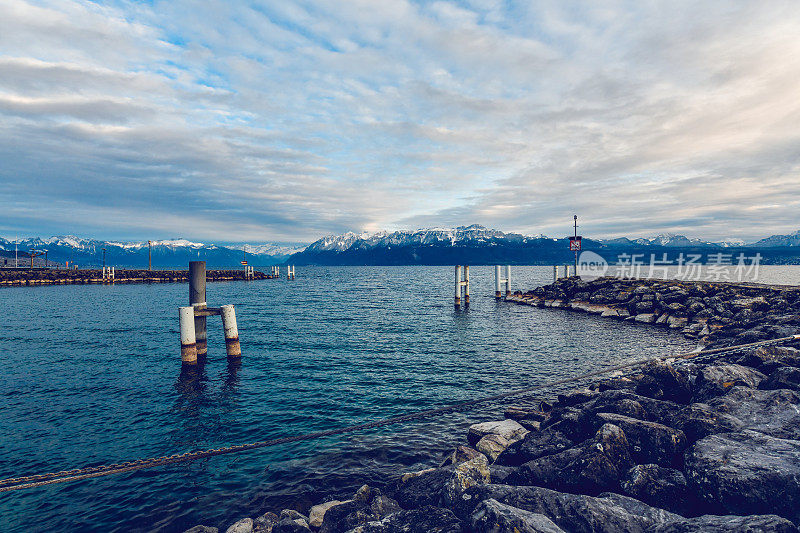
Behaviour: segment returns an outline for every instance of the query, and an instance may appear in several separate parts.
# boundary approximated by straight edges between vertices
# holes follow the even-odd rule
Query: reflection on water
[[[5,313],[0,342],[5,365],[0,376],[0,478],[164,455],[311,432],[383,418],[526,386],[630,360],[694,347],[677,334],[638,324],[604,322],[592,316],[495,302],[492,267],[471,267],[471,306],[454,310],[451,267],[319,267],[298,269],[296,281],[270,280],[251,283],[213,283],[208,286],[208,302],[235,303],[243,352],[241,361],[228,363],[221,327],[209,324],[208,357],[194,368],[181,368],[175,308],[186,302],[186,285],[59,286],[0,290],[0,306]],[[226,528],[233,519],[286,507],[300,507],[328,496],[343,497],[365,482],[380,485],[388,475],[433,465],[449,446],[461,441],[468,423],[499,415],[502,406],[489,406],[475,412],[450,414],[426,421],[123,474],[0,496],[0,527],[7,531],[25,531],[31,522],[44,530],[179,531],[200,523]],[[531,267],[512,269],[513,288],[529,288],[551,280],[551,267]]]

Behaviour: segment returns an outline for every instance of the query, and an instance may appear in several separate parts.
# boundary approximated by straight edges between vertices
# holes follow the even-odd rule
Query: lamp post
[[[152,241],[148,239],[148,249],[149,247],[148,256],[148,271],[152,271]]]

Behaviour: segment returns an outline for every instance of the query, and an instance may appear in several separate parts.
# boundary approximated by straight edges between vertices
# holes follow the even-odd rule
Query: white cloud
[[[122,1],[103,6],[79,0],[45,1],[0,0],[0,180],[4,210],[0,230],[18,233],[90,233],[102,237],[145,237],[154,233],[220,240],[302,240],[349,230],[480,223],[506,230],[559,234],[567,231],[573,211],[581,214],[585,233],[604,236],[676,231],[712,238],[737,236],[749,239],[794,228],[800,194],[797,81],[800,77],[800,6],[795,2],[609,3],[365,0],[346,2],[319,0],[243,3],[178,0],[147,5]]]

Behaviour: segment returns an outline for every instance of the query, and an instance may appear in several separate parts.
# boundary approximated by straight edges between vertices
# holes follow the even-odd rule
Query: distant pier
[[[78,270],[56,269],[45,269],[23,270],[10,269],[0,271],[0,287],[76,284],[119,284],[142,283],[186,283],[189,279],[189,270],[160,270],[132,269],[115,269],[111,277],[101,269],[86,269]],[[208,282],[221,281],[237,281],[275,279],[277,275],[269,274],[253,270],[207,270],[207,278]]]

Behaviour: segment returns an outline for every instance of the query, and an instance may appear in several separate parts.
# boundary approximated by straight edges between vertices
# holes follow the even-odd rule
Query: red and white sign
[[[246,266],[248,264],[247,261],[241,261],[241,263],[240,261],[241,265],[245,265]]]
[[[570,241],[569,247],[570,251],[581,251],[581,243],[582,237],[580,236],[575,237],[573,236],[574,237],[569,237],[569,241]]]

